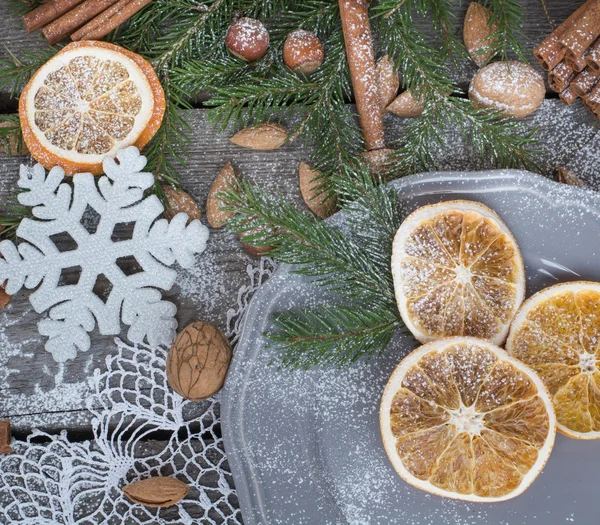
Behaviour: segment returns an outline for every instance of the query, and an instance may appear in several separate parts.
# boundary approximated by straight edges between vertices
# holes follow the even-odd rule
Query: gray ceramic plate
[[[324,301],[320,291],[308,279],[290,273],[290,268],[283,265],[255,296],[251,304],[224,391],[222,413],[225,444],[246,524],[303,524],[502,525],[564,525],[572,522],[581,525],[598,525],[600,518],[600,442],[582,442],[558,436],[554,451],[542,474],[522,496],[500,504],[470,504],[428,495],[406,484],[395,474],[381,444],[378,420],[379,397],[391,372],[413,344],[409,338],[397,336],[381,357],[341,370],[326,369],[289,373],[268,365],[276,356],[266,348],[262,335],[269,327],[270,313]],[[528,295],[556,282],[581,279],[600,281],[600,194],[554,183],[533,174],[515,170],[466,173],[428,173],[393,182],[406,213],[424,204],[460,198],[485,202],[503,218],[519,242],[526,263]]]

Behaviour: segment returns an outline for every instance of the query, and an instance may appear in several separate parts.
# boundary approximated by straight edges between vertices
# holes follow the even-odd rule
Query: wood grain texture
[[[37,332],[37,323],[40,318],[29,305],[27,291],[16,296],[9,307],[0,313],[0,345],[9,349],[7,361],[0,364],[0,379],[0,418],[10,418],[16,433],[22,436],[34,426],[51,431],[66,428],[83,432],[90,431],[90,414],[84,408],[91,387],[86,381],[96,368],[104,369],[104,358],[115,352],[114,337],[92,334],[92,348],[63,366],[57,365],[43,348],[44,342]],[[295,142],[274,151],[252,151],[235,146],[228,141],[231,131],[220,134],[207,123],[205,109],[194,109],[185,113],[191,128],[191,155],[188,167],[182,171],[183,188],[196,199],[205,215],[205,200],[212,182],[226,161],[231,161],[237,172],[267,188],[284,194],[299,206],[304,206],[299,190],[297,170],[300,162],[309,160],[311,152]],[[190,271],[180,271],[180,283],[165,296],[177,304],[180,328],[197,319],[213,323],[225,331],[228,310],[236,307],[239,288],[249,282],[247,267],[258,260],[246,254],[234,237],[222,230],[212,230],[207,252],[198,257],[196,266]],[[573,166],[592,177],[597,170],[591,154],[585,157],[576,153],[582,148],[590,148],[593,140],[597,141],[598,120],[591,116],[578,102],[569,108],[554,98],[545,102],[541,110],[527,119],[526,124],[539,127],[540,147],[546,148],[539,158],[540,172],[554,178],[558,166]],[[489,168],[489,160],[477,157],[456,129],[446,134],[446,147],[435,147],[439,170],[472,170]],[[6,14],[7,0],[0,0],[0,12],[4,12],[0,41],[14,52],[46,45],[37,34],[29,35]],[[524,1],[527,13],[524,29],[528,51],[549,33],[550,28],[538,0]],[[32,162],[29,158],[0,156],[0,202],[5,202],[15,188],[20,162]],[[550,15],[559,23],[577,6],[572,2],[547,0]],[[408,120],[388,115],[384,120],[388,142],[399,137]],[[464,86],[475,70],[475,66],[466,62],[454,72]],[[457,28],[461,25],[469,2],[457,10]],[[41,409],[40,399],[52,399],[52,410]],[[11,107],[5,95],[0,94],[0,107]],[[538,67],[533,57],[530,62]]]

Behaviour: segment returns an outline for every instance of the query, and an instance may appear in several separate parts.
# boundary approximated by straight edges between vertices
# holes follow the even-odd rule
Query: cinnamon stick
[[[571,83],[570,86],[576,94],[580,97],[582,97],[589,93],[596,84],[600,78],[600,72],[594,72],[588,67],[579,73]]]
[[[594,71],[600,72],[600,38],[598,38],[590,48],[586,56],[586,61],[589,67]]]
[[[574,70],[581,71],[586,63],[584,55],[587,50],[591,45],[600,35],[600,0],[589,0],[581,7],[585,7],[580,18],[564,32],[560,39],[560,43],[565,49],[565,56],[569,62],[575,65]]]
[[[595,87],[586,95],[582,99],[584,102],[592,111],[597,112],[598,108],[600,108],[600,83],[597,83]]]
[[[72,41],[85,40],[96,40],[104,37],[151,2],[151,0],[120,0],[71,35]]]
[[[11,426],[9,420],[2,420],[0,423],[0,454],[8,454],[12,453],[12,449],[10,445],[12,440],[11,430]]]
[[[347,58],[351,75],[354,94],[366,148],[368,151],[385,148],[385,144],[382,113],[380,109],[378,96],[376,67],[375,63],[371,30],[368,12],[369,0],[339,0],[339,6]]]
[[[556,92],[559,93],[568,87],[570,82],[574,78],[575,74],[572,68],[570,67],[563,61],[558,64],[553,70],[549,72],[548,77],[548,81],[551,89]]]
[[[560,99],[568,105],[571,105],[578,97],[576,93],[570,88],[572,87],[567,87],[566,89],[562,91],[559,95]]]
[[[117,0],[85,0],[84,2],[45,27],[42,31],[48,42],[52,45],[67,37],[84,24],[109,7],[117,2]]]
[[[22,17],[23,24],[27,32],[30,33],[39,29],[52,22],[82,2],[84,0],[47,0],[46,2],[34,10]]]
[[[566,53],[566,48],[560,44],[561,39],[565,33],[578,23],[579,20],[592,2],[596,2],[598,0],[588,0],[573,13],[560,25],[544,40],[534,49],[534,54],[544,69],[550,71],[556,67],[564,58]]]

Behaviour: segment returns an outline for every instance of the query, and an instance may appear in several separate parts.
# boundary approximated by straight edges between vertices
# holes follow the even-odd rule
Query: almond
[[[335,210],[335,202],[330,197],[328,200],[326,195],[320,194],[317,188],[319,181],[315,179],[319,178],[320,172],[311,168],[307,163],[301,162],[299,168],[299,184],[301,193],[304,200],[309,209],[319,217],[323,219],[329,217]]]
[[[558,181],[565,184],[575,186],[581,187],[585,187],[586,185],[578,176],[573,173],[568,169],[564,167],[558,167]]]
[[[122,490],[127,497],[133,502],[148,507],[169,507],[175,505],[185,497],[189,491],[188,485],[178,479],[167,477],[153,477],[124,486]]]
[[[258,233],[262,228],[258,227],[248,231],[244,234],[240,235],[240,242],[241,246],[245,249],[248,254],[255,256],[261,256],[266,254],[274,248],[270,246],[254,246],[244,242],[244,237]]]
[[[406,90],[395,98],[391,104],[385,110],[397,116],[406,117],[415,117],[420,115],[424,110],[424,105],[422,101],[415,100],[410,91]]]
[[[528,64],[516,61],[494,62],[479,70],[471,82],[469,89],[469,97],[476,106],[494,109],[515,117],[524,117],[532,113],[540,107],[544,100],[546,92],[544,81],[534,68]]]
[[[470,56],[477,66],[481,67],[494,55],[493,51],[483,52],[486,48],[494,45],[498,41],[498,36],[491,38],[497,31],[498,27],[496,22],[489,24],[492,14],[490,10],[477,2],[471,2],[467,11],[464,22],[463,33],[463,39],[467,50]]]
[[[376,69],[378,81],[378,94],[381,107],[383,111],[395,98],[399,88],[399,77],[397,71],[394,70],[393,64],[390,60],[388,55],[386,55],[377,60]]]
[[[202,216],[200,209],[194,199],[186,192],[180,189],[176,189],[171,186],[162,186],[168,202],[168,207],[165,208],[164,213],[165,217],[170,220],[177,214],[182,212],[187,214],[190,220],[201,220]]]
[[[7,307],[11,300],[11,296],[6,293],[3,285],[0,285],[0,309],[3,309]]]
[[[224,205],[219,195],[234,187],[238,179],[232,164],[228,161],[223,167],[213,182],[208,194],[206,206],[206,211],[207,219],[211,227],[218,228],[224,225],[233,217],[234,213],[223,210]]]
[[[279,148],[286,140],[288,136],[288,132],[286,128],[278,124],[264,123],[260,125],[246,128],[236,133],[230,140],[232,143],[245,148],[259,150],[273,150]]]

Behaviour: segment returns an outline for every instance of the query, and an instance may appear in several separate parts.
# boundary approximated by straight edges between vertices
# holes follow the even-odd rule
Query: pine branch
[[[23,139],[18,115],[0,115],[0,150],[7,152],[9,156],[11,156],[16,153],[21,154],[23,151]]]
[[[232,232],[243,237],[244,242],[256,247],[271,247],[270,256],[281,262],[297,265],[294,272],[313,277],[319,285],[337,294],[384,307],[394,307],[395,297],[388,262],[385,257],[374,260],[373,254],[351,238],[346,237],[339,228],[329,225],[307,212],[298,210],[283,198],[268,194],[252,184],[242,181],[234,188],[221,196],[226,208],[236,213],[227,225]]]
[[[15,17],[20,17],[29,12],[35,9],[43,4],[45,0],[10,0],[8,9],[9,9],[11,15]]]
[[[498,55],[503,61],[508,60],[509,56],[509,51],[512,50],[521,61],[527,62],[526,56],[518,37],[523,35],[522,29],[523,23],[523,12],[521,4],[518,0],[482,0],[479,2],[491,11],[492,16],[489,22],[491,24],[497,23],[498,29],[495,34],[491,36],[489,47],[493,53]]]
[[[323,365],[341,366],[352,363],[363,357],[371,358],[379,354],[385,349],[396,330],[405,327],[393,310],[362,307],[353,308],[339,305],[318,307],[314,310],[304,309],[298,311],[281,313],[274,316],[273,322],[275,329],[267,334],[273,346],[282,350],[280,364],[283,368],[296,369],[307,369],[314,366]]]
[[[32,75],[53,56],[59,51],[60,47],[48,47],[48,48],[31,51],[32,50],[23,51],[22,55],[18,57],[11,52],[8,48],[5,48],[10,58],[0,60],[0,90],[9,91],[12,98],[16,98]]]

